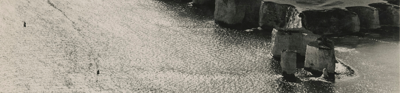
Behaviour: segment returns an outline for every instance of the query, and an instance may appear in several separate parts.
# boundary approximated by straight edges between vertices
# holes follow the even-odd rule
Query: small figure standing
[[[26,27],[26,22],[24,22],[24,27]]]

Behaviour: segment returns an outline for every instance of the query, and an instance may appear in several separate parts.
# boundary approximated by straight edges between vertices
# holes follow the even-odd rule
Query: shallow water
[[[95,0],[78,1],[74,0],[39,0],[35,1],[11,0],[0,2],[3,14],[0,14],[0,40],[1,46],[0,51],[0,74],[4,76],[0,78],[0,91],[5,92],[123,92],[131,91],[140,92],[266,92],[320,92],[324,93],[335,92],[399,92],[399,46],[398,41],[384,40],[376,40],[368,38],[348,37],[334,38],[337,58],[357,71],[355,77],[343,79],[339,79],[334,84],[317,79],[312,79],[296,83],[285,82],[281,79],[279,63],[270,57],[270,32],[254,32],[250,33],[219,27],[214,23],[212,7],[190,7],[185,3],[178,0],[127,0],[123,1]],[[27,27],[23,27],[23,22],[27,22]]]

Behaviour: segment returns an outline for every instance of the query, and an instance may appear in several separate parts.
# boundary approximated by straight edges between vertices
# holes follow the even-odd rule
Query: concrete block
[[[214,18],[217,24],[219,24],[223,26],[232,27],[239,26],[243,28],[251,28],[258,27],[259,13],[260,8],[262,0],[216,0],[215,5]]]
[[[335,9],[321,10],[308,10],[304,11],[299,15],[302,19],[302,24],[304,28],[311,31],[315,34],[324,35],[329,35],[334,34],[336,35],[348,33],[354,33],[359,31],[360,27],[360,21],[357,14],[356,13],[345,10],[344,9],[334,8]]]
[[[352,7],[346,7],[347,10],[353,12],[355,12],[358,16],[360,20],[360,29],[375,29],[380,28],[379,16],[378,11],[376,8],[363,6],[356,6]]]
[[[269,28],[302,28],[301,22],[301,18],[299,16],[300,12],[298,12],[296,8],[294,6],[287,4],[281,4],[268,1],[263,1],[262,5],[261,6],[259,23],[260,27],[264,28],[262,29]]]
[[[282,55],[280,63],[282,70],[282,72],[283,78],[287,80],[288,81],[296,81],[296,79],[295,75],[294,75],[297,70],[297,63],[296,65],[297,57],[297,52],[294,50],[283,50],[282,53]]]
[[[400,15],[399,8],[400,10],[399,6],[395,5],[393,5],[385,3],[372,3],[374,4],[370,4],[368,5],[374,7],[379,11],[379,15],[380,25],[382,26],[399,27],[400,27],[400,22],[399,15],[400,17],[399,13]]]
[[[310,42],[307,46],[307,50],[306,52],[304,69],[311,72],[314,76],[321,76],[323,73],[327,75],[326,77],[333,78],[334,80],[335,66],[336,61],[334,51],[333,42],[324,38],[319,38],[318,40],[314,42]]]
[[[321,36],[319,35],[313,34],[312,32],[304,29],[273,29],[272,34],[272,48],[271,52],[274,58],[280,58],[281,56],[281,51],[286,50],[296,50],[299,55],[301,56],[305,56],[306,48],[306,47],[309,42],[315,41]]]

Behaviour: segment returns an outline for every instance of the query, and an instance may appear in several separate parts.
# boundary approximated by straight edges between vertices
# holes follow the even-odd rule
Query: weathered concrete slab
[[[244,6],[239,4],[241,2],[238,0],[216,0],[215,6],[214,17],[215,20],[218,24],[218,22],[227,24],[232,25],[241,24],[242,22],[241,18],[242,19],[244,18],[245,14],[244,12],[245,10]]]
[[[309,42],[311,43],[307,45],[307,48],[305,62],[304,68],[312,73],[316,76],[320,76],[323,72],[326,75],[335,75],[332,73],[335,73],[335,65],[336,61],[334,51],[333,42],[329,40],[323,38],[319,38],[318,40],[314,42]],[[331,78],[333,77],[334,79],[334,76],[324,76],[327,77]]]
[[[300,19],[299,14],[300,14],[294,6],[287,4],[281,4],[268,1],[263,1],[262,5],[261,6],[259,23],[260,27],[264,28],[262,29],[269,28],[302,28],[301,21],[301,17]]]
[[[358,32],[360,28],[360,22],[357,14],[343,9],[333,8],[335,9],[323,10],[310,10],[304,11],[299,15],[302,19],[302,24],[304,28],[309,30],[316,34],[324,35],[337,34],[351,33]]]
[[[216,23],[221,24],[227,26],[240,26],[244,28],[247,28],[258,27],[259,13],[261,2],[263,0],[216,0],[215,5],[214,20],[215,18]]]
[[[352,12],[355,12],[358,16],[360,20],[360,29],[375,29],[380,28],[380,26],[378,10],[372,7],[360,6],[355,6],[351,7],[346,7],[346,9]]]
[[[296,81],[296,79],[295,75],[294,75],[297,70],[297,63],[296,65],[297,61],[297,52],[294,50],[284,50],[283,49],[282,54],[280,65],[281,65],[283,78],[287,80],[288,81]]]
[[[380,24],[381,26],[385,26],[400,27],[399,17],[400,12],[399,11],[400,7],[396,5],[393,5],[385,3],[374,3],[372,4],[368,4],[371,6],[376,8],[379,12],[379,16]]]
[[[296,50],[299,55],[301,56],[305,56],[306,48],[306,47],[309,42],[315,41],[321,36],[313,34],[309,31],[304,29],[273,29],[272,34],[272,43],[273,43],[271,52],[274,57],[277,58],[281,57],[281,51],[286,50]]]

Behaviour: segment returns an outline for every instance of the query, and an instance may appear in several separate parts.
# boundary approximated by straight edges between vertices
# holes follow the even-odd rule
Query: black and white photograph
[[[400,11],[400,0],[0,0],[0,93],[400,93]]]

